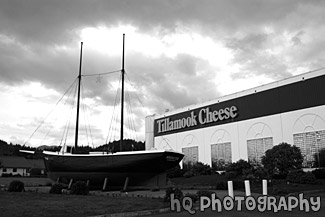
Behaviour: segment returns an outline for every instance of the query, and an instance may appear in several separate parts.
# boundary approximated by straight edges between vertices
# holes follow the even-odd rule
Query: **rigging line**
[[[128,74],[126,73],[125,72],[128,82],[129,80],[129,84],[135,89],[137,89],[132,83],[130,79],[129,78]],[[137,94],[135,92],[135,95],[137,99],[143,108],[145,108],[144,104],[142,102]],[[147,117],[149,114],[147,114],[146,110],[145,112]]]
[[[73,111],[74,106],[77,102],[76,101],[77,91],[78,87],[77,89],[78,86],[76,84],[75,89],[74,93],[75,91],[73,98],[74,99],[72,103],[71,102],[70,116],[68,120],[69,120],[67,126],[67,128],[65,138],[64,145],[66,145],[66,143],[70,127],[71,118]]]
[[[110,125],[109,128],[106,140],[106,145],[108,140],[109,135],[112,136],[113,133],[111,133],[112,131],[113,122],[115,118],[115,111],[117,103],[118,97],[120,96],[119,92],[119,88],[116,92],[116,94],[114,104],[113,112]],[[121,77],[120,75],[119,84],[121,83]],[[111,137],[109,138],[111,139]]]
[[[129,93],[127,90],[126,94],[127,92],[127,97],[128,103],[127,101],[127,106],[129,113],[129,119],[130,129],[133,130],[134,134],[134,138],[136,142],[137,141],[137,137],[136,133],[135,122],[134,117],[131,115],[134,114],[132,108],[131,102],[131,98]]]
[[[77,80],[77,77],[74,81],[69,87],[64,94],[55,105],[54,107],[46,116],[41,122],[39,125],[31,135],[28,139],[28,140],[24,142],[23,146],[25,146],[28,141],[29,143],[29,141],[33,136],[36,132],[41,126],[49,116],[54,110],[56,107],[58,105],[65,95],[70,89]]]
[[[73,105],[75,99],[74,98],[73,93],[75,96],[77,89],[77,83],[76,81],[73,89],[71,89],[70,93],[67,97],[64,103],[64,105],[66,105],[70,103],[70,112],[73,108],[74,103]],[[63,141],[65,137],[66,132],[68,129],[69,119],[68,117],[64,126],[63,134],[60,142],[60,146],[61,146]],[[71,99],[73,99],[73,103],[71,103]]]
[[[70,99],[73,99],[74,101],[74,97],[71,97],[72,94],[76,94],[77,88],[77,79],[76,81],[73,89],[71,89],[69,94],[66,98],[65,103],[64,101],[64,106],[69,103]],[[69,119],[67,118],[66,122],[64,126],[64,129],[60,143],[59,147],[60,146],[61,146],[63,141],[65,137],[66,132],[68,128]],[[71,103],[70,108],[70,112],[73,108],[73,105],[75,105]]]
[[[43,139],[40,145],[42,145],[45,140],[48,136],[53,128],[55,123],[56,123],[58,119],[58,115],[56,115],[56,117],[51,124],[51,126],[49,122],[50,127]],[[72,91],[73,89],[72,87],[69,92],[71,92],[66,94],[68,95],[64,103],[63,104],[64,105],[66,105],[67,101],[67,100],[74,91]],[[60,147],[62,142],[62,137],[59,145]],[[59,106],[62,106],[62,103],[61,105]]]
[[[126,104],[125,102],[126,106],[126,129],[129,129],[125,132],[128,132],[129,135],[126,136],[132,138],[133,134],[132,136],[132,129],[133,131],[132,127],[131,122],[130,120],[131,116],[129,105],[129,103],[128,94],[125,94]]]
[[[88,133],[89,130],[90,139],[93,147],[94,147],[92,135],[90,124],[89,118],[88,113],[89,115],[88,108],[88,107],[85,102],[84,91],[85,93],[83,83],[81,83],[81,95],[83,100],[81,101],[83,102],[82,105],[83,105],[84,117],[85,125],[87,137],[88,146],[89,146]]]
[[[42,145],[45,140],[48,136],[54,125],[52,124],[44,137],[40,144],[40,147]],[[54,124],[56,122],[58,118],[57,117],[54,121]]]
[[[84,93],[83,84],[82,82],[80,83],[81,87],[81,105],[84,121],[85,122],[84,125],[86,133],[87,144],[89,147],[89,142],[88,129],[88,125],[87,125],[88,123],[86,119],[87,114],[86,112],[86,108],[85,108],[86,106],[84,102],[85,101],[84,98]]]
[[[89,147],[89,141],[88,136],[87,125],[85,117],[85,112],[84,105],[83,101],[84,103],[83,96],[83,84],[82,82],[80,83],[81,89],[80,95],[81,107],[82,111],[84,120],[86,134],[87,144]]]
[[[102,73],[92,74],[87,74],[81,75],[84,77],[98,76],[103,75],[111,74],[119,72],[121,72],[121,70],[116,70],[114,71]]]

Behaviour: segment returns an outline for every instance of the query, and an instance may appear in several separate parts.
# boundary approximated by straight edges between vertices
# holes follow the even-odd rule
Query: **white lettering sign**
[[[198,115],[195,114],[194,111],[191,112],[189,117],[186,117],[178,119],[172,121],[168,118],[161,119],[157,121],[157,131],[158,133],[162,133],[171,131],[181,129],[192,127],[198,125],[198,123],[202,125],[215,122],[226,120],[230,118],[234,118],[237,116],[237,112],[238,110],[236,106],[230,106],[232,107],[227,107],[223,109],[216,110],[210,111],[210,107],[202,108],[198,113]]]

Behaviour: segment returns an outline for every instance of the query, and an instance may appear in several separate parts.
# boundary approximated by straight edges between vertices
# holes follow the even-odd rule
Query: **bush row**
[[[88,195],[89,193],[89,189],[85,181],[77,181],[76,183],[72,184],[71,188],[69,192],[70,194],[83,195]],[[25,191],[23,182],[18,180],[14,180],[10,182],[8,189],[9,192],[21,192]],[[53,185],[52,185],[50,190],[49,193],[52,194],[62,194],[64,187],[63,185],[59,184],[55,184]]]
[[[165,202],[169,202],[171,197],[171,194],[174,194],[174,198],[177,199],[181,199],[184,197],[189,197],[191,198],[193,202],[195,202],[199,200],[199,198],[204,196],[207,197],[212,197],[210,196],[214,193],[213,191],[205,190],[200,190],[195,193],[197,194],[190,193],[186,193],[185,196],[180,188],[170,186],[166,189],[165,194],[164,200]]]

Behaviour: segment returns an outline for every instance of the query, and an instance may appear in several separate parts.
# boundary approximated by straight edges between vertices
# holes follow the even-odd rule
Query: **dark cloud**
[[[25,42],[59,44],[63,42],[67,43],[73,41],[78,37],[77,33],[79,29],[89,26],[96,26],[100,25],[111,26],[121,23],[128,23],[137,26],[142,30],[150,31],[154,29],[160,28],[162,35],[168,28],[168,32],[172,31],[180,25],[184,25],[205,26],[207,30],[221,32],[229,30],[236,31],[243,28],[256,27],[262,24],[271,24],[276,22],[280,22],[296,10],[296,8],[302,4],[313,5],[304,1],[289,0],[285,1],[278,0],[276,1],[270,1],[250,0],[246,1],[236,0],[231,1],[227,0],[217,1],[212,0],[198,1],[161,1],[141,0],[137,1],[127,0],[113,0],[109,1],[101,0],[93,1],[81,0],[59,1],[25,0],[26,1],[12,0],[5,0],[0,3],[0,18],[1,32]]]
[[[152,106],[157,112],[161,112],[165,109],[172,109],[182,107],[191,104],[204,101],[218,96],[218,91],[213,82],[216,75],[212,68],[207,61],[185,54],[179,55],[175,58],[161,57],[158,59],[150,59],[138,54],[136,60],[130,56],[131,61],[128,66],[128,75],[139,91],[136,91],[146,106]]]
[[[227,46],[234,51],[233,63],[241,65],[239,71],[232,74],[232,78],[235,79],[247,78],[253,76],[264,74],[269,77],[275,80],[280,80],[284,78],[290,77],[292,75],[288,72],[288,68],[284,61],[282,56],[278,56],[268,52],[272,38],[272,34],[263,34],[249,34],[242,38],[232,38],[227,41]]]

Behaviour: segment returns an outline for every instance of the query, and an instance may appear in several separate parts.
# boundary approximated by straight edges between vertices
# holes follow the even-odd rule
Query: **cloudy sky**
[[[201,102],[320,68],[325,67],[325,1],[273,0],[137,0],[69,0],[65,1],[23,0],[0,0],[0,139],[10,142],[37,146],[42,144],[56,145],[65,140],[64,126],[69,122],[61,120],[65,113],[71,123],[75,122],[73,115],[69,110],[73,103],[63,96],[72,96],[79,67],[80,42],[84,41],[82,74],[98,74],[121,69],[122,33],[126,34],[125,68],[127,75],[127,95],[131,100],[129,108],[134,114],[130,120],[137,132],[129,135],[135,135],[137,140],[144,140],[144,120],[145,116]],[[119,111],[113,107],[116,100],[116,88],[119,84],[119,72],[107,75],[83,77],[83,110],[88,110],[87,115],[81,115],[81,119],[88,123],[95,146],[103,144],[107,138],[119,139],[117,135],[108,133],[109,129],[115,129],[111,125],[111,116]],[[87,144],[86,137],[81,137],[81,144]],[[47,116],[40,129],[34,132]],[[85,133],[87,128],[81,126],[81,131]]]

